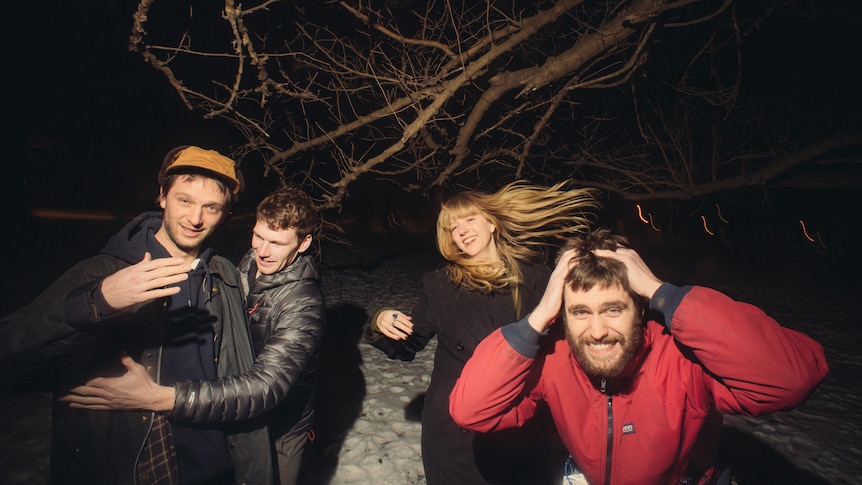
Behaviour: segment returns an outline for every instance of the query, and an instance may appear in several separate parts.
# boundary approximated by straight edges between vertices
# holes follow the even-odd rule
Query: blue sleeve
[[[528,358],[533,358],[538,353],[539,347],[539,342],[541,334],[529,325],[528,320],[530,313],[520,320],[502,327],[501,332],[504,338],[515,351]]]
[[[667,329],[671,331],[671,325],[672,319],[676,311],[682,300],[692,288],[692,286],[676,286],[669,283],[662,283],[649,302],[650,309],[658,311],[662,313],[664,317],[664,323]]]

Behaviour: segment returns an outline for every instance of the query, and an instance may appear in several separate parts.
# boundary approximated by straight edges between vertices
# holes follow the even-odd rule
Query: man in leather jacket
[[[78,263],[29,304],[0,321],[0,380],[7,386],[32,385],[35,380],[50,385],[61,400],[68,389],[96,375],[116,375],[123,372],[121,358],[133,358],[142,363],[144,372],[157,382],[168,385],[189,379],[212,379],[249,370],[254,358],[246,324],[240,278],[234,266],[204,245],[208,237],[224,219],[244,183],[234,161],[215,151],[184,145],[167,153],[159,174],[159,204],[163,212],[144,212],[111,238],[100,254]],[[75,408],[55,400],[52,432],[51,470],[53,483],[108,484],[193,484],[272,483],[272,468],[265,426],[199,426],[175,421],[149,410],[109,411]]]
[[[239,264],[243,285],[248,297],[249,328],[257,357],[251,371],[216,381],[198,380],[179,382],[170,387],[155,384],[142,366],[128,358],[123,360],[129,372],[120,378],[97,378],[74,390],[75,394],[67,399],[74,405],[96,409],[130,409],[141,408],[166,413],[173,422],[210,423],[240,421],[263,416],[269,426],[278,463],[278,480],[284,485],[296,483],[304,447],[313,419],[312,399],[316,382],[318,353],[324,329],[325,304],[320,287],[319,271],[313,257],[305,253],[312,243],[312,234],[317,228],[318,220],[313,202],[309,196],[297,188],[284,186],[266,197],[257,207],[257,220],[252,233],[252,247]]]

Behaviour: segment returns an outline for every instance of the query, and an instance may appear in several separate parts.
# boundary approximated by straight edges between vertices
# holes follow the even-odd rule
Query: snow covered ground
[[[762,275],[747,277],[740,281],[710,284],[734,297],[757,304],[784,325],[810,334],[826,347],[831,373],[806,402],[794,410],[753,419],[736,416],[727,417],[726,434],[728,452],[734,457],[738,484],[857,484],[862,476],[862,360],[859,350],[862,341],[860,313],[853,295],[830,291],[826,282],[816,284],[822,291],[793,293],[779,280],[774,287],[763,284]],[[389,360],[380,352],[364,343],[358,345],[362,360],[360,367],[366,381],[366,393],[354,425],[346,434],[332,482],[336,484],[423,484],[419,438],[420,426],[410,404],[420,399],[429,379],[434,350],[432,345],[417,356],[416,361],[407,363]],[[418,257],[414,255],[383,262],[372,270],[342,273],[327,285],[329,303],[342,302],[360,305],[369,313],[383,306],[411,308],[419,290],[419,274],[433,267],[434,256]],[[354,287],[366,287],[365,300],[351,300]]]
[[[410,311],[418,295],[421,274],[435,267],[437,255],[427,251],[365,260],[362,264],[339,252],[324,252],[326,301],[330,309],[328,335],[321,368],[317,438],[308,450],[308,466],[303,473],[308,484],[424,484],[421,459],[419,414],[424,392],[430,379],[435,341],[412,362],[389,361],[382,353],[360,341],[359,331],[369,314],[384,305]],[[728,417],[725,443],[734,460],[738,484],[857,484],[862,476],[862,362],[859,349],[862,344],[858,284],[851,291],[826,278],[797,289],[789,288],[788,281],[765,274],[738,274],[732,279],[709,274],[714,281],[684,281],[704,283],[762,307],[784,325],[810,334],[826,347],[831,373],[804,404],[793,410],[758,418]],[[47,460],[50,420],[47,395],[0,395],[0,418],[4,424],[0,439],[0,484],[47,484]]]

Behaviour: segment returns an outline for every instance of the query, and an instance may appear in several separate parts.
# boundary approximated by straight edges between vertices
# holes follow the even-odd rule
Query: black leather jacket
[[[253,278],[256,271],[253,251],[249,251],[240,263],[239,268],[247,295],[249,327],[257,357],[251,370],[240,375],[215,381],[189,381],[177,383],[175,406],[170,416],[174,420],[186,420],[194,422],[215,422],[245,420],[265,414],[272,436],[305,432],[311,428],[313,417],[313,395],[316,382],[318,353],[325,326],[325,302],[321,291],[319,270],[312,256],[301,255],[291,264],[277,273]]]

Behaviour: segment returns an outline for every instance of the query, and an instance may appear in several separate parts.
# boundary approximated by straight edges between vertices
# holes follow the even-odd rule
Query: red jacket
[[[676,484],[690,477],[689,483],[708,483],[715,478],[717,445],[723,412],[756,416],[790,407],[801,403],[828,371],[822,347],[804,334],[779,326],[777,322],[752,305],[734,301],[719,292],[702,287],[680,288],[664,284],[652,299],[651,306],[664,312],[668,328],[654,321],[648,322],[638,368],[626,378],[600,382],[585,375],[562,335],[539,351],[539,335],[524,319],[492,333],[477,347],[450,396],[450,413],[458,425],[480,432],[519,426],[531,417],[540,401],[548,403],[561,438],[586,477],[593,484]]]

